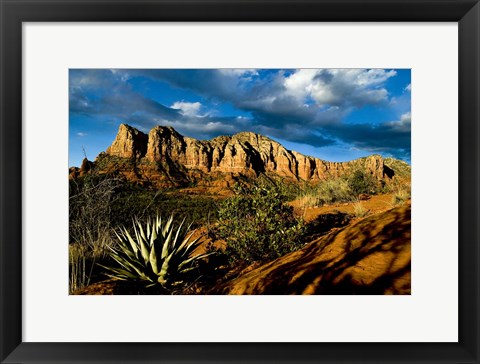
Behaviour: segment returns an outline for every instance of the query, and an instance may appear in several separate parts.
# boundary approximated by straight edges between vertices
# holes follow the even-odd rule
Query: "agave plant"
[[[186,273],[196,268],[198,262],[210,254],[193,254],[197,247],[201,244],[200,238],[191,239],[195,231],[189,232],[191,224],[188,228],[184,226],[185,219],[176,229],[173,223],[173,214],[163,225],[161,217],[157,217],[152,221],[148,219],[145,230],[137,219],[133,221],[134,234],[133,238],[126,228],[122,227],[115,233],[118,239],[118,246],[111,249],[110,256],[119,265],[115,267],[102,266],[109,271],[108,276],[122,280],[137,280],[144,281],[149,287],[158,284],[164,287],[171,285],[182,280]]]

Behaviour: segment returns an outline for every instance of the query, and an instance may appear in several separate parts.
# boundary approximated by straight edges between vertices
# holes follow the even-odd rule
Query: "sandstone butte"
[[[255,177],[260,174],[275,175],[298,181],[314,182],[347,174],[353,170],[361,169],[369,173],[379,180],[391,180],[396,177],[394,170],[385,164],[381,156],[375,155],[346,162],[330,162],[304,155],[287,149],[277,142],[265,136],[249,132],[243,132],[230,136],[220,136],[210,140],[199,140],[181,135],[173,127],[157,126],[150,130],[148,135],[126,124],[121,124],[115,139],[105,152],[100,153],[94,162],[84,160],[80,168],[71,167],[69,173],[71,178],[83,175],[93,169],[103,173],[119,172],[130,180],[154,186],[184,186],[194,183],[200,183],[207,185],[229,187],[237,176]]]

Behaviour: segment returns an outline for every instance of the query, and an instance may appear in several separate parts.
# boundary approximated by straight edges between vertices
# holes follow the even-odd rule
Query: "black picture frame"
[[[1,23],[0,116],[0,199],[1,203],[0,240],[0,359],[2,363],[239,363],[309,362],[340,363],[378,362],[401,363],[408,362],[479,363],[479,275],[479,195],[480,151],[479,147],[480,59],[480,6],[477,0],[298,0],[262,0],[258,1],[242,0],[128,0],[116,1],[98,0],[0,0]],[[226,21],[354,21],[411,22],[415,21],[438,22],[458,22],[459,40],[459,296],[459,343],[42,343],[22,342],[22,46],[22,22],[35,22]]]

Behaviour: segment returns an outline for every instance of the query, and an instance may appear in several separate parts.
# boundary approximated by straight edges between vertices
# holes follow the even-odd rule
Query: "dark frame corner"
[[[480,5],[477,0],[270,0],[192,0],[182,1],[160,0],[142,1],[128,0],[119,1],[109,0],[0,0],[1,31],[0,52],[0,237],[0,362],[5,363],[101,362],[108,363],[175,362],[190,363],[209,362],[213,363],[268,362],[415,362],[480,363],[479,335],[480,279],[479,233],[480,141],[479,115],[480,92]],[[207,343],[127,343],[22,343],[21,287],[22,195],[22,23],[26,21],[211,21],[441,21],[458,22],[459,28],[459,268],[459,343],[301,343],[295,344]]]

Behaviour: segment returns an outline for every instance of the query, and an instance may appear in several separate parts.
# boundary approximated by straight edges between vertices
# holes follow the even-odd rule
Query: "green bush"
[[[204,258],[209,254],[194,254],[200,243],[200,238],[192,239],[194,232],[189,232],[190,227],[184,227],[184,220],[178,227],[174,226],[173,214],[167,222],[163,223],[161,218],[157,217],[153,222],[148,221],[144,229],[139,221],[133,223],[134,238],[124,226],[116,233],[118,246],[111,249],[110,256],[118,265],[114,267],[108,266],[101,266],[109,271],[108,276],[122,280],[143,282],[148,286],[160,285],[165,288],[169,288],[188,279],[188,273],[196,269],[200,260]]]
[[[344,201],[348,201],[353,200],[354,196],[350,187],[348,183],[345,179],[339,178],[333,178],[320,182],[316,189],[318,197],[322,204]]]
[[[370,174],[364,172],[360,170],[356,170],[347,178],[348,185],[350,189],[354,196],[358,196],[360,194],[374,194],[378,192],[379,185],[375,178]]]
[[[242,260],[248,262],[263,261],[269,261],[301,247],[302,239],[305,229],[303,222],[294,216],[292,207],[286,204],[286,197],[279,192],[279,188],[274,184],[261,183],[253,186],[237,185],[233,188],[236,195],[223,201],[218,213],[218,223],[215,236],[226,241],[227,246],[225,252],[230,261]]]

